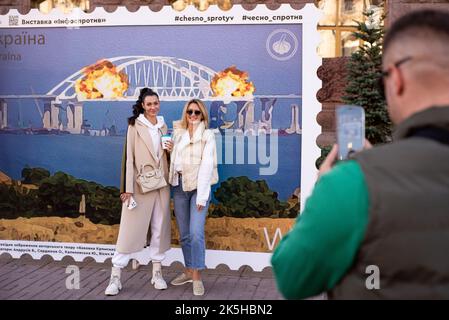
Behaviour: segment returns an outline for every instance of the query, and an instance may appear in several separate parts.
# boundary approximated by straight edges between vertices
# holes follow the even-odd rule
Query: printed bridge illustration
[[[74,134],[84,134],[83,121],[83,103],[90,101],[136,101],[142,88],[149,87],[158,93],[161,101],[186,101],[195,98],[210,102],[211,127],[221,129],[236,129],[246,133],[272,133],[272,112],[277,99],[283,98],[292,99],[299,99],[303,96],[297,94],[281,95],[250,95],[237,97],[229,96],[224,97],[215,95],[211,87],[212,79],[217,75],[216,71],[208,67],[192,61],[173,57],[155,56],[123,56],[104,59],[91,66],[80,69],[59,83],[45,94],[19,95],[6,95],[0,96],[0,129],[8,127],[7,120],[7,99],[34,99],[38,111],[42,120],[42,128],[49,130],[64,130]],[[300,134],[300,109],[298,104],[291,104],[291,126],[284,131],[288,134]],[[226,119],[228,105],[232,101],[237,105],[237,114],[234,120]],[[260,99],[261,107],[261,120],[254,122],[254,99]],[[65,110],[67,115],[67,124],[63,127],[59,118],[60,109]],[[101,72],[106,73],[96,77],[89,79],[90,75]],[[42,112],[39,101],[44,107]]]

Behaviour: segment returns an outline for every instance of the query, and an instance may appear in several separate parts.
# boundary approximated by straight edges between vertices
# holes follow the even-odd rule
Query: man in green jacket
[[[334,166],[337,150],[335,145],[320,169],[318,181],[294,227],[282,240],[274,252],[271,261],[279,290],[287,299],[301,299],[327,292],[329,299],[449,299],[449,13],[426,10],[411,13],[397,20],[388,32],[384,42],[383,65],[383,78],[390,117],[396,126],[392,143],[360,152],[352,160],[341,162]]]

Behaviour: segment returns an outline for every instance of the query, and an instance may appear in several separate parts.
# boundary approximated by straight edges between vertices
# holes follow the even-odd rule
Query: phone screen
[[[365,120],[364,109],[359,106],[353,106],[345,105],[336,108],[337,128],[337,138],[339,150],[339,154],[338,156],[339,160],[344,160],[349,159],[354,152],[362,150],[363,148],[365,136]]]

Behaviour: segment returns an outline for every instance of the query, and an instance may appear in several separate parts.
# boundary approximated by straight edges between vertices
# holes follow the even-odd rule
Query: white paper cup
[[[163,149],[167,149],[166,145],[166,141],[167,142],[172,140],[171,135],[164,135],[161,137]]]

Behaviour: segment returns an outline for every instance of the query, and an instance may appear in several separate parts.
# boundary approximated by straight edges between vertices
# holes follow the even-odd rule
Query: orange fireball
[[[75,88],[77,95],[83,99],[100,99],[104,98],[111,99],[122,97],[124,93],[128,88],[128,80],[127,76],[123,71],[119,72],[114,64],[107,60],[100,60],[94,64],[84,68],[83,73],[86,75],[81,79],[77,80],[75,84]]]
[[[234,65],[220,72],[215,75],[211,82],[211,88],[213,91],[215,96],[230,97],[230,96],[239,97],[250,96],[254,93],[255,89],[253,83],[248,81],[248,73],[243,71],[238,70]]]

